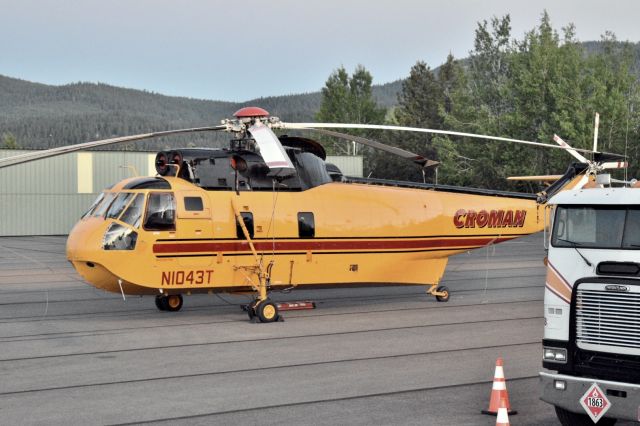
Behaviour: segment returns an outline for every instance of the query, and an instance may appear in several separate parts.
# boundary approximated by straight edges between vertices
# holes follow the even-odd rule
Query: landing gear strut
[[[427,289],[427,293],[432,295],[435,296],[437,301],[440,302],[446,302],[449,300],[450,294],[449,289],[445,286],[438,286],[437,284],[433,284]]]
[[[155,299],[155,303],[157,308],[161,311],[166,311],[175,312],[180,310],[183,304],[183,300],[182,295],[179,294],[175,295],[157,295]]]
[[[273,260],[266,269],[263,267],[262,260],[258,255],[252,240],[251,236],[246,227],[243,219],[233,198],[231,202],[237,223],[240,227],[244,236],[248,243],[256,263],[251,266],[239,266],[238,269],[245,269],[250,271],[258,277],[258,285],[251,285],[257,293],[257,299],[253,301],[247,306],[247,310],[250,320],[255,320],[256,316],[262,324],[277,321],[283,321],[282,317],[279,315],[277,305],[272,302],[268,297],[268,290],[270,287],[271,268],[273,267]]]

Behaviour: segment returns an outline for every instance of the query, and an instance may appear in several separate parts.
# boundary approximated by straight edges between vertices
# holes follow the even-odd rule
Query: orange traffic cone
[[[496,422],[496,426],[510,426],[508,415],[507,404],[507,402],[505,398],[501,398],[500,408],[498,410]]]
[[[497,358],[494,377],[491,394],[489,408],[488,410],[482,410],[482,414],[497,415],[501,403],[501,399],[504,399],[505,403],[505,407],[509,415],[513,415],[517,414],[517,411],[512,411],[509,402],[508,393],[507,391],[503,368],[503,362],[502,358]]]

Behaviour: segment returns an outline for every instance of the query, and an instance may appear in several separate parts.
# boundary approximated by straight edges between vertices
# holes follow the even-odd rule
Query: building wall
[[[154,164],[155,153],[122,151],[111,151],[107,152],[80,152],[0,169],[0,236],[49,235],[60,235],[67,234],[75,223],[103,189],[125,178],[136,175],[147,176],[155,174]],[[327,161],[337,165],[346,176],[363,176],[363,157],[341,157],[328,157]],[[30,151],[12,150],[0,150],[0,158],[22,154]]]
[[[326,162],[334,164],[342,171],[343,175],[348,176],[359,177],[363,177],[363,156],[327,156]]]

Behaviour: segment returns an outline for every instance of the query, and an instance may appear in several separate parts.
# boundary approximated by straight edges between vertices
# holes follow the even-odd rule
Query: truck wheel
[[[590,426],[594,424],[590,417],[586,414],[580,414],[574,413],[559,407],[555,406],[556,414],[560,422],[564,426]],[[598,421],[597,426],[612,426],[616,423],[616,419],[609,418],[603,417]]]

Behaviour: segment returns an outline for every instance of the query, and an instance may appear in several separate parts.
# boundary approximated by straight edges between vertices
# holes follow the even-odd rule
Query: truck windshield
[[[557,206],[552,237],[552,246],[559,247],[597,248],[610,249],[640,249],[640,208],[625,206]]]

